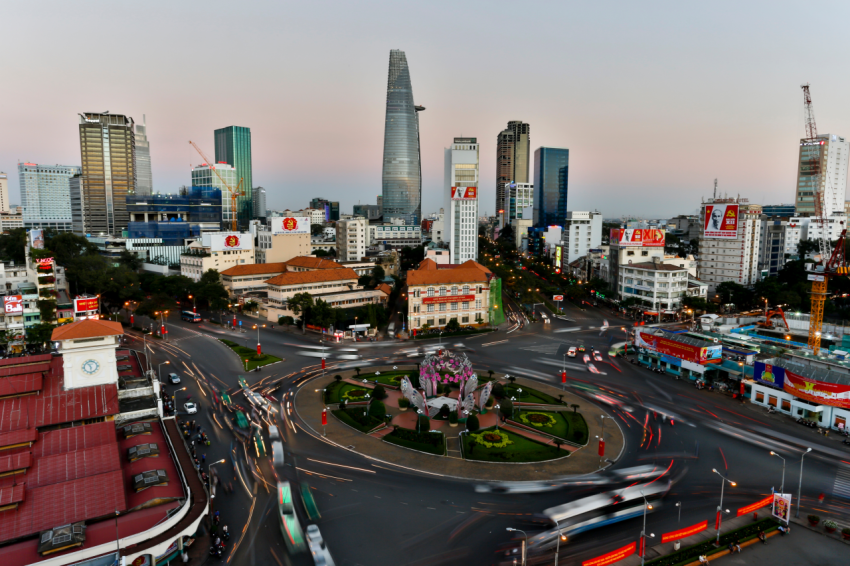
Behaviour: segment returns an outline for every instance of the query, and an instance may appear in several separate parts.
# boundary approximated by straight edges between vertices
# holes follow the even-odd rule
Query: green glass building
[[[250,128],[237,126],[231,126],[215,130],[214,134],[215,144],[215,163],[227,163],[236,169],[236,184],[242,178],[242,189],[244,195],[237,198],[237,216],[240,229],[247,228],[249,222],[253,216],[253,207],[252,190],[253,186],[252,173],[251,135]],[[223,201],[227,201],[229,208],[230,195],[223,189],[222,194]],[[234,191],[237,185],[233,185]]]

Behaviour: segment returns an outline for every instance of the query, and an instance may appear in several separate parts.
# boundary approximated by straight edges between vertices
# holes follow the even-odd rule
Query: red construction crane
[[[242,186],[243,178],[240,177],[238,184],[235,190],[228,184],[216,169],[214,161],[210,160],[196,144],[190,140],[189,143],[192,145],[205,161],[205,162],[216,175],[229,192],[231,201],[231,223],[232,231],[238,231],[237,208],[237,197],[246,195],[241,188]]]

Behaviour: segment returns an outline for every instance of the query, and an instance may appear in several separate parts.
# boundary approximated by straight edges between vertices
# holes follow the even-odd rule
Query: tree
[[[460,330],[460,325],[456,318],[451,318],[447,323],[445,327],[445,332],[456,332]]]
[[[318,299],[315,304],[310,310],[311,321],[316,325],[322,328],[328,328],[336,323],[340,317],[340,310],[333,307],[328,303],[322,299]]]
[[[278,318],[278,324],[282,326],[289,326],[295,323],[293,317],[289,316],[283,316]]]
[[[311,224],[311,235],[314,236],[318,236],[323,234],[324,230],[324,229],[323,225],[319,224]]]
[[[125,249],[120,253],[119,258],[119,263],[124,266],[133,271],[138,271],[142,266],[143,262],[139,256],[130,251]]]
[[[722,304],[734,303],[739,309],[746,309],[750,307],[754,304],[754,295],[753,291],[735,282],[725,281],[716,286],[716,293],[720,296]]]
[[[43,345],[51,340],[52,332],[55,327],[54,325],[47,322],[42,322],[26,329],[26,334],[27,342],[31,344],[36,344]]]
[[[378,400],[373,400],[369,406],[369,415],[376,418],[383,419],[386,414],[386,406],[382,401]]]
[[[303,333],[306,334],[307,316],[308,312],[313,305],[313,298],[309,293],[304,292],[294,294],[287,302],[289,309],[296,315],[301,315]]]
[[[53,252],[56,263],[67,268],[79,257],[87,255],[98,255],[98,250],[97,246],[91,243],[87,238],[68,232],[61,232],[54,235],[48,234],[45,239],[45,246]]]
[[[474,432],[478,430],[480,426],[478,417],[474,414],[467,417],[466,427],[470,432]]]
[[[37,306],[40,312],[40,318],[42,323],[48,323],[53,322],[56,318],[55,314],[57,304],[55,300],[49,300],[39,299],[37,302]]]
[[[25,260],[25,250],[27,243],[27,234],[25,228],[16,228],[11,230],[6,234],[0,235],[0,255],[5,260],[9,260],[18,263],[23,263]]]
[[[372,277],[376,282],[376,284],[380,284],[386,276],[385,271],[380,265],[376,265],[372,271]]]
[[[580,406],[579,404],[571,404],[570,407],[574,409],[574,414]]]

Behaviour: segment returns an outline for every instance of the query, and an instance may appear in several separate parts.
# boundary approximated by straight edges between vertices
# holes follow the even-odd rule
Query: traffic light
[[[590,292],[592,295],[595,294],[595,291],[591,289]]]

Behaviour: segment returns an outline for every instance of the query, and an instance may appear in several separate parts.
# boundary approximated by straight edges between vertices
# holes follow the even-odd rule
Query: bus
[[[293,496],[291,486],[288,481],[282,481],[277,483],[278,496],[278,511],[281,527],[281,531],[287,547],[290,553],[299,553],[305,551],[307,546],[300,523],[296,515],[293,500]]]
[[[202,320],[201,315],[192,311],[182,311],[181,316],[182,320],[184,320],[195,323],[200,323]]]

